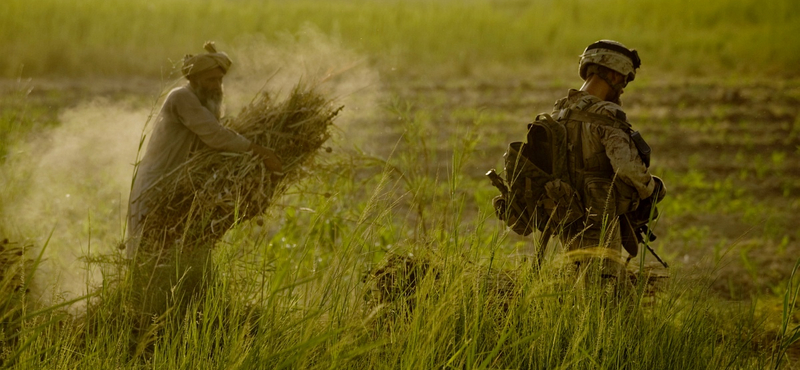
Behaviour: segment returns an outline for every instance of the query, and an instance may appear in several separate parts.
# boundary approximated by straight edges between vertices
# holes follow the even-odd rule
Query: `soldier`
[[[516,202],[524,202],[506,210],[506,198],[513,198],[508,193],[494,201],[498,214],[520,233],[525,234],[532,230],[534,224],[547,235],[557,233],[569,251],[602,246],[609,255],[619,256],[623,245],[632,257],[637,254],[643,228],[654,215],[654,204],[664,197],[665,189],[660,179],[651,175],[648,168],[650,149],[628,122],[620,98],[629,82],[633,81],[641,62],[637,52],[615,41],[601,40],[588,46],[579,59],[579,73],[584,82],[580,90],[570,89],[566,97],[557,101],[548,119],[555,125],[563,125],[564,165],[563,175],[557,175],[538,182],[542,188],[539,192],[528,190],[528,194],[537,194],[533,200],[519,192]],[[527,148],[519,151],[525,162],[540,163],[529,131]],[[564,215],[566,203],[580,203],[572,217],[563,216],[554,220],[554,215]],[[619,275],[620,264],[604,263],[604,275]],[[523,178],[507,178],[513,190],[515,183],[523,183]],[[539,219],[549,219],[546,226],[536,221],[537,215]],[[509,173],[509,154],[505,162]],[[527,172],[543,175],[547,171]],[[558,157],[551,163],[558,163]],[[558,212],[552,211],[561,206]]]

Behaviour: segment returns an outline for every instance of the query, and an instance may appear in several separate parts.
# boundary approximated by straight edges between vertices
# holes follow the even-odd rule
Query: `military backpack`
[[[577,189],[583,189],[582,169],[570,168],[575,166],[576,158],[581,158],[580,143],[574,143],[575,150],[569,150],[569,137],[566,126],[569,121],[590,122],[619,128],[629,133],[645,165],[649,166],[650,148],[625,120],[585,111],[592,104],[588,101],[579,103],[575,108],[560,109],[554,116],[544,113],[537,115],[534,121],[528,125],[526,142],[511,142],[504,156],[504,179],[491,170],[487,174],[502,194],[494,199],[495,207],[498,217],[520,235],[528,235],[535,229],[549,235],[585,217],[585,209],[581,194]]]

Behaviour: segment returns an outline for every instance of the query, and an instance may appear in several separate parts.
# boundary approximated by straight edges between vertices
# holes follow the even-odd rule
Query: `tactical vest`
[[[566,99],[557,102],[554,116],[547,114],[539,114],[533,123],[528,125],[527,142],[511,142],[505,155],[505,180],[508,185],[507,194],[503,194],[511,217],[504,218],[517,234],[528,235],[535,228],[542,232],[553,233],[585,217],[585,210],[591,207],[597,210],[597,205],[586,204],[587,201],[605,200],[607,198],[597,193],[611,192],[611,180],[614,175],[613,167],[604,152],[595,153],[587,157],[584,156],[581,136],[584,122],[615,127],[630,134],[645,164],[649,166],[649,149],[642,139],[640,144],[634,137],[638,135],[625,120],[624,114],[615,118],[585,111],[597,102],[587,95],[572,108],[567,107]],[[614,204],[613,214],[621,214],[636,208],[638,201],[633,195],[635,190],[621,181],[616,181],[613,191],[623,193],[621,204]]]
[[[583,189],[588,179],[597,178],[612,179],[614,171],[609,159],[604,151],[593,153],[584,153],[582,137],[585,122],[614,127],[630,134],[632,126],[626,122],[622,111],[617,111],[622,115],[621,119],[585,111],[600,102],[596,101],[590,96],[586,96],[576,103],[573,109],[568,107],[566,97],[556,104],[557,113],[555,119],[564,125],[567,133],[567,165],[571,183],[578,189]]]

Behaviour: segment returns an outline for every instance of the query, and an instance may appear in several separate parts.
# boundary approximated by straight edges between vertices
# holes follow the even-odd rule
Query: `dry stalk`
[[[343,107],[334,107],[332,102],[313,90],[299,83],[284,101],[275,102],[268,93],[261,93],[233,119],[224,120],[223,125],[232,129],[257,144],[273,149],[282,161],[284,172],[280,174],[268,172],[259,158],[248,153],[225,153],[206,148],[198,151],[184,164],[167,175],[146,192],[155,192],[152,207],[144,226],[141,248],[161,250],[165,246],[179,243],[184,248],[213,245],[235,224],[263,214],[276,198],[282,195],[290,185],[300,180],[306,172],[303,167],[308,164],[330,136],[330,126]]]

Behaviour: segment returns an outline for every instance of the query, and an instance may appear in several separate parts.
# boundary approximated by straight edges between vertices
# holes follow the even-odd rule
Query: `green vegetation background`
[[[311,23],[327,34],[340,38],[344,45],[403,71],[417,71],[423,67],[459,74],[486,66],[518,67],[523,66],[548,67],[574,62],[578,53],[574,45],[588,45],[600,36],[624,40],[640,49],[646,70],[684,76],[718,75],[722,72],[752,76],[796,76],[800,57],[800,5],[796,1],[718,0],[703,1],[681,0],[647,1],[623,0],[549,0],[381,1],[361,0],[299,1],[241,0],[171,0],[148,4],[129,0],[7,0],[0,3],[0,33],[3,37],[4,56],[0,61],[0,73],[6,77],[29,76],[159,76],[171,66],[165,61],[176,58],[175,52],[212,38],[231,45],[255,36],[271,41]]]
[[[193,316],[153,318],[153,333],[134,333],[131,313],[108,260],[79,261],[106,282],[93,304],[67,314],[15,293],[0,296],[0,364],[14,368],[487,368],[759,368],[796,365],[796,357],[783,356],[798,339],[797,276],[790,274],[799,233],[789,220],[797,218],[796,144],[800,129],[797,117],[800,8],[798,1],[580,0],[544,1],[420,1],[364,0],[342,1],[168,0],[150,3],[131,0],[5,0],[0,3],[0,32],[4,48],[0,72],[10,90],[0,101],[0,151],[3,155],[0,233],[34,240],[34,252],[43,247],[54,222],[71,231],[62,237],[82,251],[112,250],[124,228],[122,198],[111,185],[119,181],[89,165],[61,170],[73,177],[50,179],[54,203],[36,211],[21,207],[15,200],[31,190],[40,167],[19,165],[61,139],[84,134],[64,122],[139,122],[155,100],[129,82],[143,78],[148,84],[175,79],[173,68],[184,51],[198,51],[205,40],[216,40],[221,50],[242,50],[254,45],[286,43],[311,26],[377,70],[388,93],[368,101],[378,106],[373,116],[350,123],[374,141],[354,144],[384,147],[381,158],[340,147],[318,164],[312,177],[285,198],[264,225],[242,224],[221,243],[216,257],[222,278],[202,302],[193,302]],[[581,289],[553,263],[542,275],[525,259],[530,243],[506,234],[486,208],[495,192],[476,171],[496,165],[506,142],[519,137],[517,125],[579,81],[575,75],[580,49],[599,38],[619,39],[640,50],[645,68],[626,98],[639,99],[629,112],[660,154],[653,164],[673,188],[657,250],[677,265],[694,250],[718,264],[738,240],[712,240],[719,218],[743,218],[748,227],[763,226],[764,234],[748,235],[740,249],[745,271],[722,283],[731,292],[744,290],[737,283],[770,275],[751,301],[721,299],[713,276],[675,269],[670,286],[657,300],[634,299],[611,302],[603,287]],[[372,286],[361,279],[391,251],[433,260],[440,272],[421,280],[412,302],[375,303]],[[62,146],[64,156],[92,154],[116,158],[95,144],[120,133],[110,125],[85,147]],[[89,194],[103,202],[89,203],[57,220],[65,192],[74,199]],[[27,79],[60,81],[48,88],[28,88]],[[779,266],[752,257],[769,247]],[[510,294],[494,295],[498,286],[513,281]],[[751,189],[775,181],[762,198]],[[748,232],[738,223],[731,223],[735,239]],[[34,228],[17,219],[37,213]],[[89,289],[90,279],[78,282],[78,296]],[[345,113],[364,108],[367,103],[347,105]],[[36,141],[54,131],[56,140]],[[85,104],[101,95],[109,100]]]

